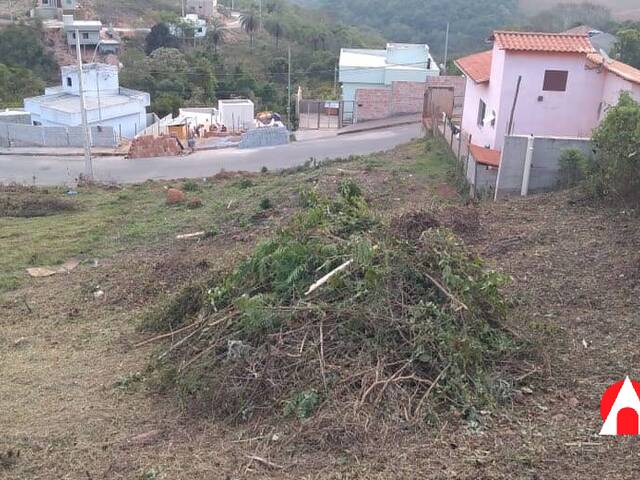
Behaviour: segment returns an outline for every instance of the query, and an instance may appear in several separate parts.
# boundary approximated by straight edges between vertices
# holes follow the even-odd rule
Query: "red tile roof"
[[[579,53],[591,53],[595,51],[587,35],[581,34],[527,32],[495,31],[491,38],[499,48],[507,50],[544,52]]]
[[[484,83],[489,82],[491,69],[492,57],[492,50],[488,50],[463,57],[455,61],[456,64],[464,74],[472,79],[475,83]]]
[[[604,69],[613,73],[626,80],[640,85],[640,70],[617,60],[609,59],[604,59],[601,54],[594,53],[587,55],[588,61],[594,65],[603,66]]]
[[[499,167],[501,155],[501,151],[497,150],[490,149],[480,146],[474,144],[470,144],[470,150],[473,157],[478,164],[480,164],[495,167]]]

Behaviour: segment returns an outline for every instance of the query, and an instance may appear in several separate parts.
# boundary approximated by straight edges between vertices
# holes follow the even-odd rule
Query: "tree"
[[[7,66],[19,66],[27,68],[33,71],[39,76],[45,79],[53,80],[58,74],[58,67],[53,57],[49,54],[45,52],[43,45],[40,39],[40,33],[37,29],[23,25],[12,25],[0,31],[0,61]]]
[[[8,107],[21,105],[24,98],[41,94],[45,87],[45,83],[31,71],[25,68],[17,66],[15,67],[10,67],[0,63],[0,107]]]
[[[623,62],[640,69],[640,28],[626,28],[617,32],[618,40],[614,46],[614,55]]]
[[[282,24],[279,20],[275,19],[271,19],[267,21],[265,26],[266,30],[272,35],[275,40],[276,49],[279,49],[279,41],[281,37],[284,33],[284,28]]]
[[[259,22],[254,13],[249,13],[240,15],[240,23],[241,27],[250,37],[250,47],[253,48],[254,46],[254,40],[255,32],[258,30]]]
[[[600,125],[594,131],[592,139],[595,150],[595,160],[587,173],[594,192],[601,197],[620,202],[635,209],[640,208],[640,104],[634,101],[628,92],[622,92],[617,105],[609,109],[605,118]]]
[[[167,24],[163,23],[158,23],[152,27],[150,32],[145,39],[145,52],[149,54],[158,49],[163,47],[170,48],[177,48],[179,44],[178,38],[172,34]]]
[[[217,55],[218,46],[224,42],[226,38],[228,31],[222,24],[218,19],[214,19],[211,24],[207,29],[206,40],[208,44],[213,46],[214,51]]]

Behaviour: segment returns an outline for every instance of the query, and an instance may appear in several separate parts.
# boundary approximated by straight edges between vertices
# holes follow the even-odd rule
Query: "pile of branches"
[[[186,405],[222,418],[239,421],[255,416],[290,415],[306,419],[319,409],[340,405],[342,412],[366,409],[385,415],[400,415],[410,422],[430,420],[443,411],[455,409],[462,414],[489,405],[509,394],[510,385],[505,369],[511,355],[522,346],[502,324],[508,308],[499,290],[506,278],[483,267],[451,231],[434,226],[418,233],[408,231],[409,226],[394,221],[388,226],[371,214],[357,185],[347,180],[340,185],[340,195],[334,199],[321,198],[313,191],[300,193],[303,208],[289,226],[256,247],[252,254],[227,275],[218,275],[205,286],[189,287],[165,308],[155,313],[153,324],[172,331],[150,339],[171,338],[171,345],[161,353],[157,366],[177,389]],[[176,311],[187,312],[181,319]]]

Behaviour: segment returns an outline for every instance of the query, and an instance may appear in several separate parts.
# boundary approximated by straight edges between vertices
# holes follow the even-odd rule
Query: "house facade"
[[[38,0],[35,7],[32,11],[32,16],[43,20],[54,19],[60,19],[62,14],[65,12],[71,12],[77,8],[77,0]]]
[[[101,39],[102,22],[98,21],[74,20],[73,15],[63,15],[63,27],[67,42],[70,47],[75,47],[76,43],[76,32],[78,32],[80,39],[80,45],[85,46],[85,45],[92,46],[98,45]]]
[[[412,82],[425,83],[427,76],[439,76],[440,70],[430,54],[428,45],[422,44],[412,44],[388,43],[385,49],[341,49],[339,64],[339,80],[342,90],[342,100],[349,102],[355,102],[358,90],[385,87],[389,87],[395,82]]]
[[[185,14],[194,14],[202,18],[209,19],[213,18],[217,12],[217,0],[186,0],[185,5]]]
[[[148,93],[123,88],[119,86],[118,67],[96,63],[83,65],[82,72],[85,97],[85,107],[89,126],[111,126],[121,137],[132,138],[147,126],[146,108],[150,103],[150,98]],[[25,111],[29,112],[34,125],[55,126],[81,126],[80,92],[79,87],[79,69],[75,66],[66,66],[61,69],[61,85],[45,89],[45,95],[23,99]]]
[[[587,35],[525,32],[511,32],[497,31],[492,35],[493,46],[491,50],[470,55],[455,61],[466,77],[466,86],[461,129],[470,134],[474,145],[500,151],[506,135],[523,135],[589,138],[593,129],[599,124],[609,107],[616,104],[621,91],[629,91],[636,99],[640,99],[640,71],[620,62],[609,59],[596,52]]]

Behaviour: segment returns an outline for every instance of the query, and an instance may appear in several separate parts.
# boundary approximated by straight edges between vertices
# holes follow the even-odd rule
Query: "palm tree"
[[[207,30],[207,40],[213,45],[214,51],[217,55],[218,46],[225,41],[228,31],[219,20],[213,19],[211,24]]]
[[[279,49],[279,41],[284,32],[283,25],[277,20],[272,20],[266,23],[266,27],[267,31],[275,38],[276,49]]]
[[[241,27],[250,37],[250,45],[252,49],[254,45],[254,39],[255,33],[258,29],[259,22],[254,13],[248,13],[240,15],[240,21]]]

